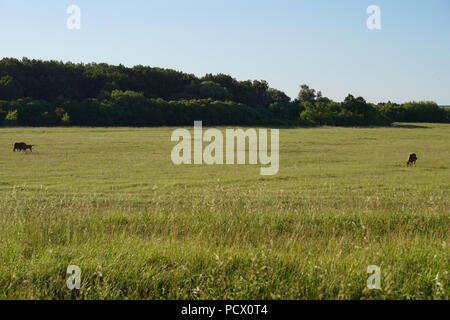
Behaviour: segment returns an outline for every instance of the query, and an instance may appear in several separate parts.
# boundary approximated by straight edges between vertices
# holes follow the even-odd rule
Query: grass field
[[[450,155],[450,124],[400,124],[393,127],[379,128],[336,128],[284,129],[280,131],[280,172],[274,176],[260,176],[260,166],[174,166],[169,158],[174,144],[169,140],[173,128],[134,129],[129,128],[0,128],[0,298],[5,299],[449,299]],[[68,265],[78,265],[82,271],[81,291],[69,291],[66,286]],[[366,286],[368,265],[378,265],[381,269],[381,290],[369,290]],[[32,153],[12,153],[12,146],[17,140],[37,145]],[[419,159],[416,168],[406,168],[405,163],[410,152],[416,152]]]

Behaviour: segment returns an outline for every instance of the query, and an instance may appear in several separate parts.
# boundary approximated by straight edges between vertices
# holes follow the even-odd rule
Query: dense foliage
[[[0,126],[53,126],[64,125],[87,126],[166,126],[191,125],[194,120],[203,120],[206,125],[328,125],[351,126],[386,125],[396,121],[423,122],[450,122],[450,110],[443,108],[432,102],[412,102],[401,105],[390,103],[375,105],[366,102],[363,98],[350,95],[342,102],[335,102],[303,84],[298,96],[293,102],[284,92],[269,87],[267,81],[239,81],[228,75],[220,74],[216,75],[208,74],[202,78],[172,70],[142,66],[129,67],[104,64],[79,64],[23,59],[0,59]]]

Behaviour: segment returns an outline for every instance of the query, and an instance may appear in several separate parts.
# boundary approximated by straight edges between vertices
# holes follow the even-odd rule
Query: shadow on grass
[[[408,124],[401,124],[395,123],[391,125],[391,127],[395,128],[399,128],[416,129],[432,129],[431,127],[427,126],[420,125]]]

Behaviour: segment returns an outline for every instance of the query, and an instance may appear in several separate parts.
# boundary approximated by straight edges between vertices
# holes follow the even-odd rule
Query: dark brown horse
[[[412,166],[414,164],[415,167],[416,163],[416,162],[418,159],[415,153],[413,153],[409,155],[408,160],[406,164],[407,164],[407,167]]]
[[[25,151],[29,149],[32,153],[32,151],[33,145],[26,145],[24,151],[25,149]]]
[[[26,144],[27,143],[21,142],[17,143],[15,143],[14,146],[13,151],[16,152],[16,150],[19,151],[25,150]]]
[[[30,150],[32,153],[32,149],[33,145],[27,145],[26,143],[20,142],[19,143],[15,143],[14,146],[13,151],[16,152],[16,150],[19,151],[25,151]]]

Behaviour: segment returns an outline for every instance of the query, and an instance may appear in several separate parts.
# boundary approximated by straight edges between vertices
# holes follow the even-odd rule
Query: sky
[[[150,0],[129,0],[125,1],[95,0],[0,0],[0,58],[8,57],[80,62],[102,62],[131,66],[139,64],[173,69],[202,76],[208,73],[222,73],[231,75],[239,80],[267,80],[270,86],[283,91],[293,98],[297,96],[300,85],[305,83],[336,101],[341,101],[350,93],[375,103],[386,101],[401,102],[416,100],[431,100],[443,105],[450,105],[450,0],[371,0]],[[381,11],[381,30],[369,30],[366,23],[370,15],[366,11],[369,5],[377,5]],[[66,25],[69,15],[66,8],[76,4],[81,10],[81,29],[69,30]]]

